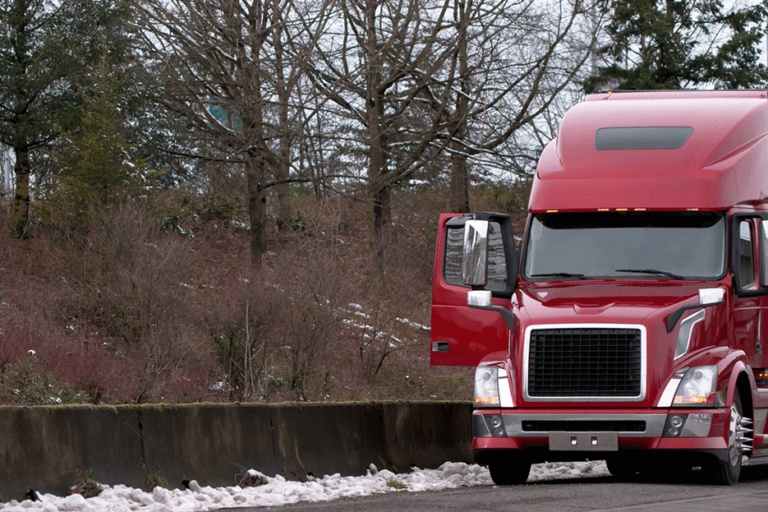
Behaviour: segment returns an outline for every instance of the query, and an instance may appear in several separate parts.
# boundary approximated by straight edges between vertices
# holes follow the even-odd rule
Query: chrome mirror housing
[[[492,292],[484,290],[477,290],[468,292],[467,301],[467,305],[470,307],[476,306],[477,307],[487,307],[492,305]]]
[[[699,289],[699,303],[702,305],[708,305],[723,304],[725,297],[725,288],[709,288],[705,289]]]

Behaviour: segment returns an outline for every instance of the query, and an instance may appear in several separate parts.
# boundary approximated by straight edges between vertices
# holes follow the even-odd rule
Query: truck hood
[[[513,302],[513,311],[522,319],[528,319],[527,324],[578,323],[595,322],[626,323],[645,323],[649,315],[662,315],[666,317],[673,306],[696,301],[700,288],[715,287],[720,283],[686,281],[682,282],[639,280],[617,282],[612,280],[591,282],[587,281],[572,281],[551,283],[537,282],[529,282],[521,285]]]

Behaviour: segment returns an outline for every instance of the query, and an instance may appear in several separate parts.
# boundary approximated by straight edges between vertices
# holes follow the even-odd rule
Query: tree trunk
[[[279,152],[275,179],[278,183],[277,188],[277,209],[276,213],[278,229],[283,230],[289,225],[291,215],[290,208],[290,190],[289,183],[285,182],[289,177],[290,155],[290,149],[291,143],[287,134],[283,134],[280,139],[279,146]],[[283,116],[281,111],[280,119],[281,125],[283,122]],[[287,112],[284,119],[287,125]]]
[[[260,266],[262,262],[262,254],[266,248],[266,198],[263,192],[262,186],[264,178],[264,159],[260,150],[249,150],[246,157],[245,168],[246,173],[250,224],[250,243],[251,261],[253,265]]]
[[[469,81],[470,77],[467,49],[467,28],[469,21],[469,12],[471,8],[471,0],[469,6],[462,2],[457,2],[457,6],[459,22],[457,26],[458,37],[456,50],[459,63],[459,83],[462,92],[457,95],[453,127],[453,140],[450,145],[451,150],[450,210],[454,213],[469,213],[469,179],[465,146],[460,142],[465,140],[467,131],[466,127],[469,110],[468,98],[470,93]]]
[[[15,160],[16,190],[14,200],[14,208],[12,222],[12,228],[15,234],[22,239],[26,234],[29,218],[30,196],[29,191],[29,187],[31,167],[29,159],[29,150],[26,146],[14,147]]]
[[[367,61],[366,86],[367,126],[369,138],[369,171],[368,175],[370,196],[372,200],[372,247],[374,259],[374,268],[377,278],[382,279],[384,275],[384,257],[383,234],[384,227],[389,211],[389,199],[390,185],[386,177],[387,161],[387,152],[385,136],[382,132],[383,110],[383,100],[380,96],[379,88],[380,84],[380,57],[376,34],[376,2],[369,2],[367,6],[367,32],[366,36],[367,48]]]
[[[377,277],[381,278],[384,274],[384,246],[383,235],[384,227],[388,219],[390,203],[389,199],[390,193],[390,188],[386,178],[386,151],[382,144],[382,139],[379,124],[374,124],[368,127],[371,141],[369,153],[369,179],[370,193],[372,200],[372,245],[374,260],[374,266]],[[373,120],[375,113],[369,113],[369,119]]]
[[[250,60],[242,70],[244,80],[243,87],[244,111],[248,113],[244,118],[243,134],[247,149],[244,154],[250,224],[250,241],[251,263],[256,267],[260,267],[262,262],[262,254],[266,249],[266,197],[264,193],[265,175],[265,154],[267,150],[264,135],[263,110],[264,104],[261,86],[261,78],[262,48],[267,34],[263,27],[263,5],[261,0],[256,0],[250,5],[249,26],[251,53]]]
[[[462,146],[456,142],[452,142],[451,147],[456,151],[451,154],[451,171],[450,194],[450,211],[453,213],[470,213],[468,192],[469,190],[469,176],[467,166],[467,157],[462,151]]]
[[[325,167],[323,140],[323,125],[321,121],[321,115],[317,114],[317,148],[316,152],[317,156],[317,165],[312,165],[313,171],[313,184],[316,196],[319,200],[324,196],[323,185],[323,176],[327,174]]]
[[[279,103],[279,151],[275,178],[277,183],[277,208],[276,215],[278,229],[283,230],[288,224],[290,220],[290,187],[286,181],[289,177],[290,161],[290,150],[293,138],[289,124],[289,108],[290,92],[286,83],[284,69],[282,38],[283,34],[282,15],[277,1],[272,1],[274,26],[273,31],[273,42],[276,76],[276,85]]]

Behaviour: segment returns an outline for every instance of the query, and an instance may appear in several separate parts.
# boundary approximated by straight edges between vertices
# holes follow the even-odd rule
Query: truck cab
[[[496,484],[524,483],[533,462],[605,459],[610,471],[623,479],[665,470],[692,472],[713,483],[736,484],[743,465],[767,464],[768,359],[761,335],[768,341],[768,96],[765,91],[667,91],[594,94],[566,113],[557,136],[542,153],[533,182],[525,231],[518,240],[507,215],[483,212],[439,216],[432,300],[431,364],[476,366],[472,448],[476,462],[488,465]]]

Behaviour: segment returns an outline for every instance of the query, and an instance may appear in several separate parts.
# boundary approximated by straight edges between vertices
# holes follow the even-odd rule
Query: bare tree
[[[373,253],[377,274],[383,275],[383,230],[388,221],[391,187],[411,177],[442,154],[450,156],[451,210],[469,211],[468,159],[493,161],[495,166],[509,166],[509,140],[550,108],[564,89],[576,83],[594,45],[595,34],[583,31],[584,0],[554,0],[544,3],[531,0],[359,0],[339,3],[337,30],[318,42],[316,60],[308,72],[315,85],[342,110],[337,114],[358,125],[367,156],[366,194],[371,203]],[[538,143],[526,130],[525,139],[532,144]]]
[[[391,157],[392,145],[403,133],[402,129],[428,82],[428,78],[445,64],[450,55],[450,45],[443,40],[447,29],[446,18],[450,2],[437,0],[362,0],[342,1],[337,3],[338,15],[337,30],[328,34],[326,39],[319,41],[316,61],[309,71],[314,84],[345,112],[346,116],[360,125],[365,142],[367,157],[366,189],[371,205],[372,246],[376,271],[379,276],[383,276],[383,228],[389,217],[391,187],[399,179],[408,175],[430,146],[430,141],[437,136],[444,116],[439,106],[424,125],[411,136],[412,146],[394,169]]]
[[[539,117],[546,115],[565,89],[579,83],[585,65],[595,48],[598,23],[584,24],[586,2],[582,0],[561,0],[543,3],[530,0],[506,0],[496,1],[456,0],[453,13],[457,35],[454,58],[458,61],[448,127],[444,135],[451,160],[450,187],[450,209],[455,212],[469,212],[469,183],[468,160],[479,157],[495,163],[491,165],[519,171],[518,165],[508,163],[520,155],[519,139],[510,148],[508,142],[523,128],[535,124]],[[539,145],[543,143],[527,132],[522,136],[528,144]],[[528,166],[535,165],[536,155],[528,158]],[[436,109],[444,109],[442,102],[433,100]]]
[[[211,1],[205,0],[149,0],[142,9],[142,27],[147,50],[153,58],[157,70],[173,78],[173,83],[154,97],[158,103],[187,119],[201,137],[209,143],[209,150],[194,156],[242,164],[245,172],[251,230],[251,261],[259,266],[266,239],[266,189],[277,185],[279,199],[278,218],[284,223],[289,216],[287,182],[294,120],[290,118],[291,95],[299,80],[311,52],[302,49],[311,47],[314,34],[323,31],[325,6],[300,8],[291,0]],[[278,140],[277,148],[270,146],[270,140]],[[308,36],[310,43],[302,44]]]

